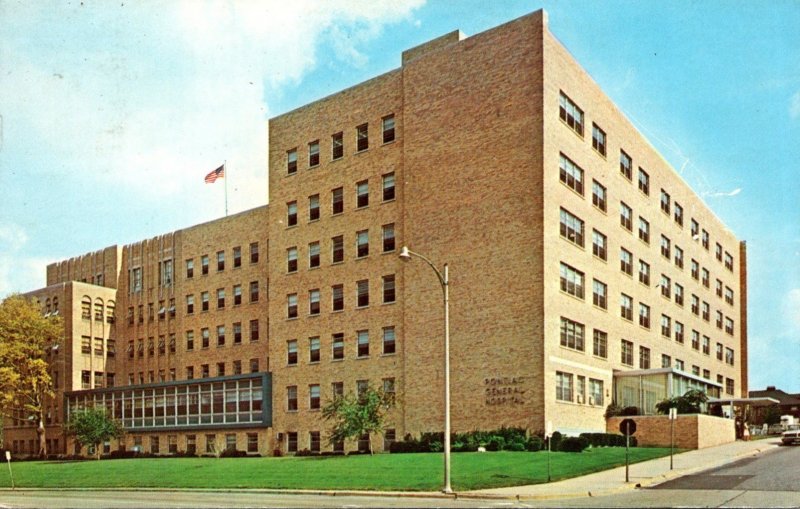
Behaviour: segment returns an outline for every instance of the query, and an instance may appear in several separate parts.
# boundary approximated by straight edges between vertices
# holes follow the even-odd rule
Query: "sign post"
[[[674,441],[674,425],[677,418],[677,408],[671,407],[669,410],[669,414],[671,437],[670,464],[670,470],[673,470]]]
[[[620,430],[626,437],[626,442],[625,483],[629,482],[629,448],[630,436],[634,434],[636,430],[636,423],[633,419],[627,418],[620,421]]]
[[[13,477],[13,475],[10,462],[11,460],[11,455],[10,451],[6,450],[5,453],[5,457],[7,461],[8,466],[11,480],[11,485],[13,491],[15,488]]]
[[[552,426],[552,421],[546,421],[545,437],[547,441],[548,450],[547,459],[547,483],[551,482],[550,457],[551,448]]]

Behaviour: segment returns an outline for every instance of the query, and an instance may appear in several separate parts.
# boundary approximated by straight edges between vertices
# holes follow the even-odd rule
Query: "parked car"
[[[800,444],[800,424],[790,424],[785,431],[783,431],[781,438],[783,445]]]

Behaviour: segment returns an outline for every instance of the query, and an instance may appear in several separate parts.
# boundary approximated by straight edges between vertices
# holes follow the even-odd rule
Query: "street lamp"
[[[444,486],[442,490],[445,493],[452,493],[450,477],[450,455],[451,451],[450,440],[450,363],[449,346],[450,342],[449,325],[449,289],[448,266],[446,262],[443,266],[443,272],[440,272],[434,264],[429,259],[422,255],[409,250],[407,246],[403,246],[399,255],[402,260],[409,261],[413,255],[423,260],[433,269],[437,276],[442,287],[443,292],[445,336],[444,343],[444,394],[445,418],[444,441]]]

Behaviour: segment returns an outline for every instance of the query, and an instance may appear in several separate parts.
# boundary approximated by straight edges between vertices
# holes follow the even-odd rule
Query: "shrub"
[[[590,446],[595,447],[625,447],[625,438],[623,434],[601,433],[583,433],[579,436],[586,438],[588,441]]]
[[[526,449],[526,444],[522,442],[516,441],[509,443],[508,445],[507,443],[506,450],[511,451],[519,452],[527,450]]]
[[[526,450],[530,452],[536,452],[542,450],[544,447],[544,443],[541,437],[535,436],[531,436],[528,440],[526,444]]]
[[[442,452],[444,448],[443,444],[441,442],[437,441],[432,441],[428,446],[428,450],[431,452]]]
[[[581,452],[589,446],[589,441],[584,437],[573,437],[569,436],[564,438],[560,440],[558,450],[562,452]]]
[[[623,407],[620,415],[627,416],[635,416],[640,415],[639,410],[637,406],[629,406],[624,408]]]
[[[621,415],[623,408],[613,403],[610,403],[607,407],[604,416],[607,420],[608,419],[615,416]]]
[[[242,451],[235,449],[226,449],[220,453],[219,457],[231,458],[242,457],[246,457],[247,455],[246,451]]]
[[[554,451],[558,451],[560,442],[562,439],[562,435],[560,432],[556,431],[554,432],[553,432],[550,438],[550,450]]]
[[[308,448],[301,450],[296,453],[295,456],[299,457],[312,456],[319,456],[320,454],[319,452],[315,451],[310,451]]]
[[[500,451],[504,449],[506,445],[506,441],[504,437],[499,435],[495,435],[490,437],[485,447],[486,447],[487,451]]]
[[[282,451],[278,448],[277,448],[273,450],[273,456],[276,457],[282,457],[283,455]]]

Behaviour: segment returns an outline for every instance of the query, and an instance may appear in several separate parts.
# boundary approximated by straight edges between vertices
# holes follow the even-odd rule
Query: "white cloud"
[[[800,118],[800,90],[791,97],[789,107],[789,114],[792,119]]]

